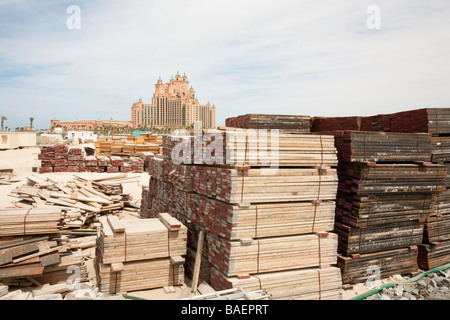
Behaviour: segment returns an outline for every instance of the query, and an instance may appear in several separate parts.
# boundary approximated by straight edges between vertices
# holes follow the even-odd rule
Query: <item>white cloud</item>
[[[323,115],[366,115],[427,106],[449,106],[450,64],[450,6],[447,0],[420,1],[350,0],[297,1],[293,0],[269,1],[245,0],[213,1],[197,0],[189,1],[174,0],[170,1],[78,1],[81,11],[81,30],[66,29],[66,8],[73,3],[57,1],[39,2],[25,1],[19,2],[1,1],[0,34],[0,112],[12,116],[20,106],[26,121],[31,115],[42,120],[41,127],[47,127],[55,115],[63,120],[111,118],[129,119],[131,104],[140,97],[150,102],[156,80],[160,76],[166,81],[179,70],[186,73],[201,102],[216,103],[219,126],[229,116],[253,112]],[[378,4],[381,9],[381,30],[366,29],[367,5]]]

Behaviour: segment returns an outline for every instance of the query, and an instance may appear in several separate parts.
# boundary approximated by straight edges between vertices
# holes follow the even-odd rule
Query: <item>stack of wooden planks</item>
[[[235,204],[244,203],[263,203],[293,201],[334,200],[337,184],[337,178],[336,169],[330,168],[281,168],[273,170],[269,168],[252,169],[244,170],[218,167],[192,166],[194,192],[229,203]]]
[[[286,134],[269,131],[240,129],[219,126],[219,130],[208,130],[197,136],[175,136],[165,139],[166,151],[165,158],[179,157],[178,163],[191,164],[221,165],[234,166],[277,167],[337,166],[336,151],[333,137],[329,135],[310,135]]]
[[[349,256],[338,256],[338,265],[342,270],[342,277],[343,283],[354,284],[358,282],[374,280],[381,280],[377,276],[388,277],[397,274],[411,274],[418,271],[418,266],[417,262],[418,254],[418,246],[412,246],[403,248],[371,253],[361,254],[357,254]]]
[[[343,130],[335,133],[343,138],[340,143],[348,144],[347,148],[337,147],[340,161],[338,168],[339,184],[336,202],[336,221],[334,230],[339,236],[339,252],[343,255],[338,258],[344,284],[366,281],[371,275],[370,267],[377,266],[378,277],[384,278],[396,273],[403,274],[417,271],[417,246],[421,244],[423,239],[423,229],[426,219],[433,213],[436,196],[445,189],[447,174],[444,166],[431,163],[431,148],[430,137],[425,134],[404,134],[356,132],[351,131],[346,134]],[[354,137],[365,137],[365,143],[352,145]],[[375,152],[371,153],[371,144],[385,147],[377,149],[379,147],[372,148]],[[410,144],[413,151],[408,146],[408,138]],[[335,141],[338,146],[339,137]]]
[[[450,156],[449,152],[443,147],[441,150],[439,145],[439,151],[436,155],[435,150],[433,150],[433,161],[444,165],[447,170],[447,177],[444,190],[438,193],[434,205],[434,209],[431,215],[426,220],[423,233],[423,244],[419,246],[419,256],[418,261],[420,268],[426,270],[445,264],[450,263],[450,180],[448,179],[450,172],[449,162],[446,162]],[[434,141],[445,143],[447,137],[433,137]]]
[[[444,136],[433,136],[431,137],[432,147],[432,161],[435,163],[446,163],[450,162],[450,137]]]
[[[125,137],[127,138],[101,138],[96,144],[96,154],[123,153],[128,153],[133,154],[147,152],[151,152],[156,154],[160,152],[160,146],[162,143],[162,139],[156,135],[146,134],[138,137],[130,136]]]
[[[130,157],[126,158],[111,152],[111,154],[86,155],[81,148],[70,147],[70,149],[65,145],[55,145],[53,146],[41,146],[38,158],[41,162],[39,173],[60,172],[107,172],[111,173],[128,172],[135,172],[140,173],[144,171],[143,165],[144,167],[143,159],[139,158],[144,156],[141,154],[137,154],[139,157]]]
[[[311,132],[324,132],[331,131],[350,130],[354,130],[359,131],[361,124],[361,117],[355,116],[351,116],[347,117],[313,117],[311,121]]]
[[[226,119],[225,123],[227,127],[243,128],[248,129],[277,129],[282,132],[291,133],[305,133],[310,132],[310,116],[298,115],[286,115],[264,114],[248,114]]]
[[[256,275],[250,275],[242,277],[228,277],[213,267],[211,271],[211,283],[216,290],[222,290],[230,288],[243,288],[247,290],[253,290],[264,289],[271,295],[271,299],[280,300],[338,300],[342,299],[342,288],[340,269],[336,267],[328,268],[313,268],[264,273]]]
[[[79,281],[83,282],[88,280],[88,274],[85,262],[86,255],[72,252],[70,248],[61,241],[61,233],[60,222],[62,215],[61,209],[48,208],[45,210],[40,210],[34,209],[35,213],[32,213],[33,209],[28,213],[30,220],[18,224],[23,224],[21,231],[11,224],[11,230],[0,233],[0,284],[17,287],[24,286],[31,286],[35,285],[39,287],[45,284],[49,284],[66,283],[71,274],[67,272],[69,266],[78,269]],[[49,217],[45,212],[54,212],[58,217],[58,224],[59,228],[49,227],[42,227],[49,223]],[[42,224],[39,226],[39,210],[43,216],[41,216]],[[21,216],[17,211],[17,216]],[[52,217],[50,221],[55,220]]]
[[[436,134],[446,134],[450,133],[450,108],[421,108],[423,109],[418,109],[406,111],[385,115],[376,116],[379,122],[382,117],[386,118],[385,122],[389,122],[389,126],[384,125],[379,128],[385,131],[398,132],[422,132]],[[362,130],[366,130],[362,124]]]
[[[47,234],[54,234],[59,233],[62,227],[61,222],[63,219],[61,209],[49,207],[50,208],[38,208],[22,209],[18,208],[4,209],[0,209],[0,237],[20,235]]]
[[[21,181],[15,177],[14,171],[13,168],[0,168],[0,185],[10,185],[13,183]]]
[[[427,134],[394,133],[361,131],[350,131],[339,131],[327,132],[325,133],[334,135],[336,147],[338,150],[338,157],[339,161],[350,162],[389,162],[393,163],[412,162],[427,162],[431,161],[431,136]]]
[[[234,276],[295,269],[327,266],[336,264],[337,240],[337,235],[333,233],[323,233],[319,234],[310,234],[252,239],[253,238],[230,241],[208,233],[208,239],[210,244],[209,255],[211,264],[227,276]]]
[[[160,213],[158,219],[121,220],[116,216],[101,217],[102,229],[97,241],[97,246],[96,250],[99,286],[101,291],[112,293],[133,291],[161,287],[180,285],[184,282],[184,256],[186,252],[186,246],[187,228],[179,221],[166,213]]]
[[[437,135],[443,135],[450,134],[450,108],[423,108],[388,114],[381,114],[363,117],[357,117],[353,116],[345,117],[317,117],[313,118],[311,132],[321,132],[333,130],[350,130],[375,131],[413,133],[429,133]]]
[[[282,202],[255,204],[244,206],[234,205],[207,197],[196,193],[187,193],[185,197],[177,197],[182,203],[181,207],[171,206],[175,216],[184,215],[188,219],[205,228],[206,232],[231,240],[282,236],[320,232],[324,230],[332,230],[334,225],[335,201],[325,201],[316,203],[308,202]]]
[[[4,228],[11,231],[17,229],[30,233],[33,226],[34,214],[48,216],[48,223],[44,224],[40,219],[35,228],[55,231],[56,219],[63,219],[62,224],[57,226],[66,229],[92,228],[96,222],[99,215],[117,213],[126,210],[136,212],[136,206],[131,203],[129,195],[123,193],[122,183],[136,182],[139,177],[134,175],[130,177],[126,174],[110,175],[106,177],[102,175],[92,176],[74,174],[72,179],[64,183],[48,176],[45,180],[38,175],[27,176],[28,184],[14,188],[9,195],[19,200],[12,203],[22,210],[23,214],[17,214],[17,227],[11,228],[6,223],[13,223],[14,221],[5,220]],[[5,213],[5,218],[7,213],[13,213],[15,209],[7,209]],[[63,215],[57,216],[57,210],[63,211]]]
[[[164,136],[162,159],[154,158],[149,160],[150,181],[148,190],[143,191],[149,198],[144,202],[146,215],[157,214],[158,207],[167,208],[169,213],[188,227],[186,266],[186,275],[194,276],[193,270],[196,265],[196,252],[200,232],[206,234],[200,256],[200,279],[213,282],[219,290],[221,284],[212,280],[232,277],[266,277],[267,281],[259,289],[263,289],[267,286],[277,293],[286,282],[281,279],[286,270],[306,272],[311,269],[315,273],[337,263],[337,235],[330,233],[334,225],[335,198],[337,189],[337,158],[333,136],[320,135],[278,134],[278,146],[282,146],[279,151],[281,162],[272,170],[269,163],[255,162],[250,166],[251,153],[256,150],[258,154],[266,141],[271,146],[273,136],[257,130],[219,128],[220,130],[203,131],[198,141],[196,136]],[[308,285],[293,288],[285,299],[326,298],[326,285],[315,279]],[[241,154],[244,161],[219,163],[212,161],[207,156],[213,145],[208,135],[222,137],[225,144],[223,149],[216,149],[212,156],[222,153],[224,159]],[[334,284],[332,298],[341,299],[341,282],[339,270],[335,267],[326,282]],[[201,165],[195,164],[195,151],[200,153]],[[192,151],[185,158],[180,146]],[[244,138],[226,139],[242,133]]]

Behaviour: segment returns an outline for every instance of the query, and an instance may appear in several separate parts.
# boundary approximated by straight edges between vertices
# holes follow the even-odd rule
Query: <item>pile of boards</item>
[[[250,129],[275,129],[285,133],[305,133],[310,132],[310,116],[298,115],[286,115],[264,114],[248,114],[235,117],[228,118],[224,121],[227,127]]]
[[[396,274],[410,274],[418,271],[418,246],[422,245],[424,224],[434,212],[436,197],[444,190],[447,174],[445,166],[431,163],[432,157],[431,135],[422,133],[396,133],[336,130],[320,132],[335,135],[339,161],[338,169],[339,183],[337,196],[335,232],[339,233],[339,251],[338,264],[342,270],[342,279],[344,284],[362,282],[373,276],[373,267],[376,266],[379,278],[384,278]]]
[[[158,218],[140,219],[120,219],[116,216],[101,217],[101,231],[97,239],[96,258],[97,277],[100,291],[110,293],[118,293],[162,287],[178,286],[184,284],[184,255],[186,255],[187,227],[167,213],[160,213]]]
[[[55,178],[48,177],[44,179],[39,175],[33,174],[27,177],[28,183],[12,189],[9,195],[17,199],[13,204],[18,208],[34,211],[39,210],[53,210],[56,208],[64,213],[61,227],[64,229],[94,229],[100,215],[111,214],[116,214],[123,211],[128,211],[134,213],[139,212],[139,206],[131,202],[129,194],[123,194],[123,183],[136,182],[139,177],[120,174],[104,176],[100,174],[92,176],[88,174],[73,174],[72,178],[64,182]],[[10,228],[5,225],[5,229]]]
[[[18,209],[20,208],[0,209],[0,287],[5,285],[10,287],[23,286],[36,286],[41,287],[45,284],[65,284],[67,280],[72,274],[67,272],[69,266],[77,270],[81,281],[87,281],[87,270],[84,256],[72,251],[70,247],[61,241],[62,226],[64,218],[64,212],[59,208],[48,207],[44,208]]]
[[[140,173],[144,171],[144,160],[140,157],[130,157],[126,158],[116,155],[107,156],[105,155],[86,155],[82,148],[73,147],[71,148],[64,144],[57,144],[55,145],[45,145],[40,147],[40,154],[37,156],[41,163],[38,173],[64,172],[103,172],[116,173],[121,172],[125,173],[130,172],[138,172]]]
[[[363,117],[354,116],[342,117],[313,117],[311,123],[311,132],[322,132],[340,130],[375,131],[411,133],[429,133],[435,135],[448,135],[450,132],[450,108],[423,108],[388,114],[381,114]]]
[[[102,138],[98,141],[95,142],[96,154],[105,153],[130,153],[132,154],[146,152],[151,152],[155,154],[161,153],[162,138],[160,136],[149,134],[142,134],[138,137],[132,136],[128,136],[125,138]]]
[[[288,163],[270,171],[270,163],[256,162],[256,166],[249,166],[249,154],[253,151],[252,146],[262,135],[257,131],[256,139],[250,135],[256,130],[238,130],[249,136],[240,144],[224,139],[224,150],[217,147],[215,152],[210,153],[212,144],[207,131],[203,132],[198,145],[195,136],[166,136],[163,145],[163,157],[150,159],[150,178],[149,189],[143,191],[141,214],[145,217],[154,216],[158,210],[167,209],[169,214],[179,220],[188,227],[186,263],[187,274],[192,276],[195,265],[195,255],[201,234],[206,234],[201,250],[200,281],[206,280],[216,290],[223,290],[236,286],[251,290],[266,289],[273,299],[341,299],[341,282],[340,269],[336,267],[338,238],[331,232],[334,222],[335,197],[337,188],[337,173],[335,167],[337,159],[332,136],[279,134],[280,155],[298,154],[290,158]],[[208,161],[222,159],[216,155],[221,152],[226,160],[230,149],[235,154],[244,154],[244,161],[231,163]],[[195,158],[195,154],[183,154],[183,150],[196,150],[195,145],[200,146],[201,159]],[[227,138],[227,132],[212,130],[210,134]],[[294,282],[298,284],[289,290],[284,290]],[[176,163],[179,158],[188,161]],[[231,129],[231,137],[236,130]],[[271,128],[277,128],[276,122]]]
[[[0,186],[3,185],[11,185],[12,183],[20,181],[14,178],[15,176],[13,172],[14,171],[13,168],[0,168]]]

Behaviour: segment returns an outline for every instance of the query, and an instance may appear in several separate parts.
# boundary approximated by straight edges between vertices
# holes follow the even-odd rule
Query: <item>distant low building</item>
[[[59,127],[65,130],[91,130],[95,131],[103,128],[114,127],[119,127],[123,128],[127,127],[132,128],[134,124],[130,121],[110,120],[79,120],[71,122],[62,122],[54,118],[51,122],[51,129]]]
[[[73,130],[67,130],[63,135],[65,139],[71,140],[75,140],[82,143],[88,142],[92,142],[97,140],[97,136],[93,131]]]

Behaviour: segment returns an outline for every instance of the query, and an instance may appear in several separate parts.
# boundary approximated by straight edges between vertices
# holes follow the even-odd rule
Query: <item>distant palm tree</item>
[[[32,117],[30,117],[30,130],[33,126],[33,124],[34,118]]]
[[[4,129],[4,121],[7,120],[9,120],[4,116],[2,116],[1,119],[1,131],[5,130]]]

